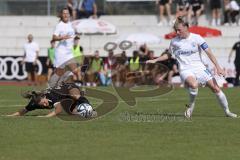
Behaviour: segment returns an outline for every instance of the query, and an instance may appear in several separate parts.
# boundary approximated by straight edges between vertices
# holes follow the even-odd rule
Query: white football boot
[[[225,114],[227,117],[236,118],[238,117],[237,114],[233,113],[229,111],[228,111],[226,112],[225,113]]]
[[[186,105],[186,111],[184,112],[184,116],[188,119],[190,119],[192,116],[192,111],[189,105]]]

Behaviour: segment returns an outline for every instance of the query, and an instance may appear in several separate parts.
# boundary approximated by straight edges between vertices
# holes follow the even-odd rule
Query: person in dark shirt
[[[231,62],[231,58],[234,51],[235,51],[236,54],[234,62],[236,72],[235,81],[234,85],[237,86],[239,85],[240,67],[240,41],[239,41],[235,43],[232,48],[230,52],[228,61],[229,63]]]
[[[30,100],[28,104],[22,109],[19,111],[9,115],[7,116],[22,116],[31,111],[38,109],[54,109],[53,111],[48,114],[44,116],[38,116],[41,117],[53,117],[57,115],[62,112],[63,106],[61,102],[63,100],[68,99],[72,100],[72,103],[67,106],[67,111],[69,111],[68,113],[72,114],[76,114],[74,108],[78,105],[84,103],[90,104],[88,100],[84,97],[84,93],[80,90],[78,86],[77,86],[73,83],[63,83],[62,85],[52,88],[46,89],[46,90],[42,92],[38,92],[34,91],[23,93],[23,97],[28,99]],[[65,110],[66,112],[66,108],[64,108]],[[96,115],[96,111],[94,114]]]
[[[198,25],[198,21],[199,17],[203,14],[204,6],[203,0],[189,0],[189,20],[192,20],[192,25]]]
[[[178,0],[174,1],[176,2],[176,17],[182,16],[186,16],[187,18],[189,7],[189,0]]]
[[[96,0],[80,0],[78,7],[78,19],[87,18],[91,17],[95,19],[98,18],[98,14],[97,5],[95,1]]]

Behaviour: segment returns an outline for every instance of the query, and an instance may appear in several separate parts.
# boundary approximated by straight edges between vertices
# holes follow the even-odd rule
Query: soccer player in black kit
[[[22,109],[17,112],[14,113],[7,116],[22,116],[31,111],[38,109],[54,109],[53,111],[48,114],[44,116],[39,116],[42,117],[53,117],[57,115],[62,112],[63,108],[63,106],[61,102],[62,100],[67,99],[72,100],[72,103],[67,106],[69,111],[68,113],[72,114],[76,114],[76,109],[75,111],[76,106],[80,104],[85,103],[89,104],[89,101],[84,97],[84,93],[80,90],[80,88],[73,83],[64,83],[56,87],[47,89],[45,91],[39,92],[34,91],[28,92],[23,95],[23,97],[28,99],[30,100],[28,104]],[[95,113],[94,114],[96,115],[96,111],[94,111]],[[65,110],[66,112],[66,107]]]
[[[230,64],[231,60],[231,57],[234,51],[236,52],[234,53],[236,53],[234,62],[236,73],[235,79],[234,86],[238,86],[239,84],[240,68],[240,41],[239,41],[235,43],[232,48],[230,52],[228,61]],[[240,39],[240,34],[239,37]]]

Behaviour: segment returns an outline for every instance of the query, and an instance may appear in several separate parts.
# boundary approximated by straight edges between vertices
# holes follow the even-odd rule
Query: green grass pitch
[[[46,114],[48,111],[35,111],[24,117],[10,117],[0,116],[0,160],[66,160],[88,160],[161,160],[181,160],[185,159],[196,160],[240,160],[240,118],[236,119],[226,118],[222,110],[219,106],[214,95],[209,89],[205,88],[200,89],[195,108],[192,120],[186,120],[183,118],[184,106],[188,100],[188,95],[185,89],[178,88],[165,95],[158,97],[144,98],[138,99],[137,105],[131,108],[121,100],[117,108],[112,112],[103,117],[96,120],[86,122],[78,121],[65,121],[58,118],[39,118],[33,115]],[[14,87],[0,86],[0,114],[3,115],[11,113],[21,108],[27,102],[20,95],[21,90],[26,90],[26,87]],[[229,102],[230,109],[235,113],[240,114],[240,101],[239,88],[229,88],[224,90]],[[112,89],[98,88],[114,93]],[[96,100],[93,100],[94,105],[100,102]]]

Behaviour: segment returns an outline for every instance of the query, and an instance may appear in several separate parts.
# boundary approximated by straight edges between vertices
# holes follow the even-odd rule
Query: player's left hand
[[[42,118],[46,118],[46,116],[36,116]]]
[[[225,78],[225,74],[226,75],[224,70],[222,68],[218,67],[217,70],[217,74],[220,76],[224,76]]]

